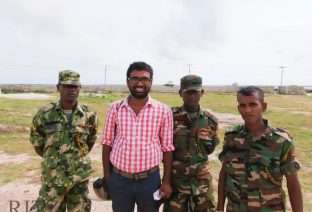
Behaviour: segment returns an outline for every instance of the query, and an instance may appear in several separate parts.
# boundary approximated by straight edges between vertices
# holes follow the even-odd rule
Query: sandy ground
[[[25,175],[28,177],[3,185],[0,189],[0,211],[11,212],[13,211],[18,212],[27,212],[37,197],[40,186],[40,181],[39,183],[40,176],[34,176],[34,172],[30,172]],[[95,179],[90,180],[89,188],[90,192],[89,195],[92,202],[92,211],[111,212],[111,201],[101,201],[97,198],[92,189],[91,184]],[[0,150],[0,164],[13,164],[22,163],[35,157],[26,154],[12,155],[7,154]],[[241,119],[239,116],[231,114],[214,113],[218,119],[220,124],[220,128],[226,127],[235,123],[240,123]],[[91,152],[90,156],[93,161],[101,161],[101,150],[100,145],[101,144],[97,143]],[[219,152],[215,152],[209,156],[209,160],[217,160],[217,156]],[[6,132],[6,126],[2,126],[2,130]]]
[[[23,163],[32,158],[33,158],[33,157],[27,154],[12,155],[4,153],[3,151],[0,151],[0,165],[5,164],[10,164],[14,163],[15,164],[19,164]]]
[[[227,113],[219,113],[211,111],[210,112],[217,117],[219,124],[219,128],[226,128],[231,126],[235,124],[239,124],[244,122],[243,121],[242,118],[238,115]]]
[[[27,127],[20,126],[16,126],[8,125],[0,124],[0,133],[3,132],[28,132],[29,130],[29,128]]]
[[[27,212],[37,197],[40,186],[39,184],[34,184],[26,180],[19,180],[21,181],[6,184],[0,188],[0,194],[1,198],[0,205],[1,211],[10,212],[14,211],[23,212]],[[89,188],[90,191],[89,196],[92,201],[92,211],[95,212],[95,211],[108,212],[112,211],[111,208],[111,201],[100,201],[96,196],[91,188],[91,182]],[[91,179],[92,182],[95,179]]]

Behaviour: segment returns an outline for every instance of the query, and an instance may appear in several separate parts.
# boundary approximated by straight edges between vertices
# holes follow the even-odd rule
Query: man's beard
[[[138,92],[134,89],[136,88],[130,89],[129,89],[132,96],[138,99],[144,99],[148,96],[150,89],[149,89],[145,87],[144,90],[145,91],[139,92]]]

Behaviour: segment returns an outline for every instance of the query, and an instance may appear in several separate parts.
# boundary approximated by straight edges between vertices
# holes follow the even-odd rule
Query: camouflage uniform
[[[293,143],[287,132],[281,129],[269,127],[265,119],[266,127],[265,133],[260,138],[256,138],[251,135],[243,125],[236,126],[225,133],[225,139],[223,149],[219,157],[225,166],[226,179],[225,180],[225,191],[228,202],[227,207],[228,212],[235,212],[260,211],[262,212],[285,211],[285,203],[284,192],[282,188],[282,181],[283,175],[290,175],[296,173],[300,167],[298,163],[295,159]]]
[[[90,211],[91,207],[91,201],[87,198],[88,190],[88,179],[92,171],[90,159],[86,155],[91,149],[96,140],[97,122],[97,117],[94,112],[90,112],[87,106],[78,104],[73,110],[69,120],[59,103],[52,103],[39,110],[33,119],[30,136],[30,140],[38,154],[43,158],[42,165],[42,186],[39,193],[39,197],[36,202],[32,210],[40,211],[66,211],[66,206],[68,211]],[[72,74],[65,71],[62,76],[66,78]],[[77,80],[74,75],[72,82],[64,81],[72,84]]]
[[[209,174],[206,179],[197,179],[197,174],[203,169],[208,169],[208,154],[212,153],[219,142],[217,135],[217,121],[215,117],[207,111],[201,110],[201,109],[196,113],[188,113],[183,106],[172,108],[174,120],[174,141],[175,151],[173,152],[172,175],[172,181],[173,192],[171,198],[165,204],[164,211],[182,211],[203,211],[207,212],[214,211],[215,207],[212,191],[212,176]],[[184,82],[181,79],[181,88]],[[205,128],[205,132],[201,131]]]

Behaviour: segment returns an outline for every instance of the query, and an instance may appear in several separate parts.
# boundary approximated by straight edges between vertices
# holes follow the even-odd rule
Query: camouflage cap
[[[194,90],[201,91],[202,89],[202,78],[200,76],[194,75],[187,75],[183,77],[182,76],[180,83],[180,88],[183,92],[185,91]]]
[[[59,77],[58,84],[63,85],[75,85],[79,86],[81,85],[80,80],[80,74],[74,71],[70,70],[64,70],[59,72]]]

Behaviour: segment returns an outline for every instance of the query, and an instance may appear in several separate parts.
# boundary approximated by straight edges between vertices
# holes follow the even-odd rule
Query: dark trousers
[[[137,205],[138,212],[154,212],[158,211],[158,204],[153,198],[153,194],[160,186],[160,176],[159,171],[154,172],[150,174],[147,178],[140,180],[135,180],[127,178],[113,171],[107,182],[109,191],[112,199],[112,207],[114,212],[133,212],[136,203]]]

